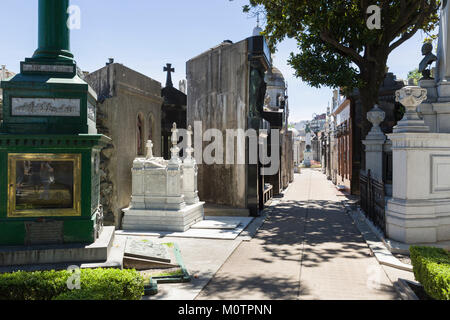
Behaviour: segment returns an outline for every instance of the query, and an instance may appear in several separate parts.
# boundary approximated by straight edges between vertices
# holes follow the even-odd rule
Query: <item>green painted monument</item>
[[[39,0],[39,28],[38,47],[33,56],[20,63],[20,74],[1,82],[4,97],[3,122],[0,131],[0,246],[37,246],[81,244],[92,244],[101,236],[103,224],[101,207],[99,201],[100,182],[99,173],[100,150],[110,139],[96,132],[96,93],[78,76],[76,63],[70,49],[70,32],[67,25],[69,0]],[[24,261],[20,263],[47,262],[51,261]],[[0,251],[0,266],[2,263],[2,255]],[[3,257],[3,266],[7,259]]]

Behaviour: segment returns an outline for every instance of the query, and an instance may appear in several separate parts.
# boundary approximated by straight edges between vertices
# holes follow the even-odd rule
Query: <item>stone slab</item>
[[[191,229],[234,229],[238,227],[240,223],[241,223],[239,219],[234,219],[230,221],[206,220],[204,220],[197,223],[191,226]]]
[[[241,243],[240,237],[234,240],[222,240],[218,239],[214,240],[205,239],[185,238],[160,239],[148,237],[154,241],[167,242],[176,242],[178,245],[182,254],[183,260],[187,270],[191,276],[191,281],[184,283],[158,284],[158,292],[156,295],[143,297],[144,300],[193,300],[207,284],[223,264]],[[199,248],[208,248],[208,250],[199,250]],[[118,235],[117,238],[123,238],[123,236]]]
[[[124,255],[123,262],[125,268],[130,268],[138,270],[160,269],[165,269],[174,268],[178,267],[178,265],[171,263],[167,263],[155,260],[143,259],[125,256]]]
[[[127,257],[157,261],[165,263],[170,263],[171,261],[167,248],[163,245],[155,243],[149,240],[135,239],[129,237],[127,240],[124,255]]]
[[[190,229],[184,232],[156,231],[144,231],[122,230],[117,230],[115,235],[143,236],[156,237],[168,237],[187,238],[210,239],[215,239],[232,240],[236,239],[247,226],[254,218],[252,217],[238,217],[241,222],[237,228],[233,229]],[[205,220],[226,221],[232,217],[205,217]]]
[[[129,231],[141,231],[145,232],[158,231],[162,231],[183,232],[189,229],[194,224],[199,221],[203,220],[204,214],[204,210],[203,208],[204,202],[200,202],[196,204],[187,206],[180,210],[158,210],[138,209],[130,208],[124,209],[123,229]]]
[[[398,280],[394,285],[402,300],[420,300],[408,284],[408,282],[410,282],[414,284],[418,284],[416,281],[416,283],[403,279],[398,279]]]
[[[80,262],[84,263],[93,262],[103,262],[107,261],[109,251],[113,243],[115,227],[104,227],[100,237],[92,244],[45,245],[23,246],[14,246],[0,247],[0,266],[26,265],[41,264],[75,262]]]

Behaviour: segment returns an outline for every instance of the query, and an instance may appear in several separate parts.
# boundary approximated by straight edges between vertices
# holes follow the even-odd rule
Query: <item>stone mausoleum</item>
[[[145,155],[146,141],[150,140],[154,141],[154,149],[155,155],[161,156],[161,108],[163,101],[161,94],[161,83],[121,64],[115,62],[111,59],[107,65],[100,69],[85,76],[85,80],[98,94],[97,128],[100,133],[108,136],[113,140],[101,151],[101,203],[104,208],[106,224],[120,227],[122,218],[122,210],[128,206],[132,191],[131,170],[133,162],[136,157]]]
[[[152,149],[152,141],[148,140],[147,149],[147,157],[137,157],[133,162],[132,175],[133,188],[130,207],[124,210],[124,216],[123,229],[135,231],[168,231],[183,232],[188,230],[192,225],[204,219],[204,202],[199,201],[197,186],[197,167],[196,162],[192,155],[192,128],[188,127],[186,136],[187,140],[184,159],[179,158],[180,149],[177,145],[179,140],[178,131],[175,123],[173,123],[171,139],[172,146],[170,161],[160,157],[154,157]]]
[[[269,49],[263,36],[256,35],[235,43],[227,40],[195,57],[188,61],[186,67],[188,87],[187,116],[187,123],[194,128],[194,132],[199,131],[204,132],[209,129],[215,129],[221,132],[223,136],[223,145],[226,146],[226,131],[240,129],[244,131],[251,129],[256,130],[257,134],[261,135],[261,129],[270,129],[267,121],[263,119],[263,108],[266,91],[265,74],[271,67],[271,58]],[[256,215],[264,208],[264,196],[265,188],[264,177],[261,173],[259,154],[257,163],[253,164],[249,162],[249,142],[247,139],[245,148],[246,152],[244,164],[225,164],[225,158],[220,160],[222,163],[205,164],[200,162],[202,153],[209,143],[204,141],[202,146],[195,144],[195,156],[198,162],[198,189],[200,198],[207,203],[205,214],[212,214],[216,211],[223,215],[239,215],[243,216]],[[200,128],[195,124],[201,121]]]

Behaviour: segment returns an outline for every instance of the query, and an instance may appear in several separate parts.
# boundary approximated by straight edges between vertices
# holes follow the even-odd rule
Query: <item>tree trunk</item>
[[[354,143],[359,143],[361,161],[361,169],[365,170],[365,151],[361,141],[365,139],[371,128],[372,124],[367,119],[367,114],[379,101],[379,91],[385,77],[387,57],[379,56],[374,59],[377,63],[369,63],[363,68],[360,69],[361,73],[360,75],[364,83],[359,89],[359,95],[362,106],[361,114],[362,120],[357,124],[359,127],[361,140]]]

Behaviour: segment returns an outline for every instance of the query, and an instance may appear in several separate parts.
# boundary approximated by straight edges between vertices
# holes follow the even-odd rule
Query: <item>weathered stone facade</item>
[[[163,101],[161,97],[161,86],[159,82],[117,63],[113,63],[85,76],[85,79],[98,94],[97,128],[99,132],[112,138],[112,142],[101,152],[101,203],[104,208],[105,224],[114,225],[120,228],[122,216],[122,209],[127,207],[130,201],[132,185],[131,176],[131,170],[134,159],[139,155],[145,155],[145,144],[148,139],[153,141],[155,155],[161,156],[161,108]]]
[[[227,40],[215,47],[188,61],[186,66],[188,86],[187,123],[194,127],[194,131],[199,131],[194,122],[201,121],[204,133],[207,129],[215,129],[221,132],[226,152],[230,151],[232,147],[226,138],[227,130],[242,130],[253,129],[259,134],[261,129],[269,124],[263,118],[263,108],[266,85],[263,78],[270,65],[269,51],[263,36],[254,36],[236,43]],[[246,156],[245,163],[239,164],[225,164],[225,160],[218,164],[205,164],[198,162],[199,167],[198,180],[199,197],[209,205],[220,206],[222,214],[228,209],[234,211],[238,210],[241,215],[257,215],[264,206],[264,178],[260,170],[261,166],[259,155],[256,163],[249,163],[249,142],[245,141]],[[204,142],[201,150],[197,151],[199,147],[196,142],[196,155],[209,146],[210,142]],[[209,213],[206,207],[205,214]]]
[[[248,96],[248,83],[249,75],[247,41],[243,41],[233,44],[225,42],[217,47],[187,62],[188,99],[187,116],[187,123],[194,127],[194,121],[202,121],[204,131],[210,128],[215,128],[224,133],[226,129],[233,128],[247,130],[248,126],[247,118],[249,113]],[[247,209],[246,188],[247,169],[245,164],[232,166],[216,164],[209,165],[199,164],[198,181],[199,197],[208,203],[211,203],[244,209]],[[205,142],[203,148],[209,145]],[[221,57],[227,57],[226,61]]]

